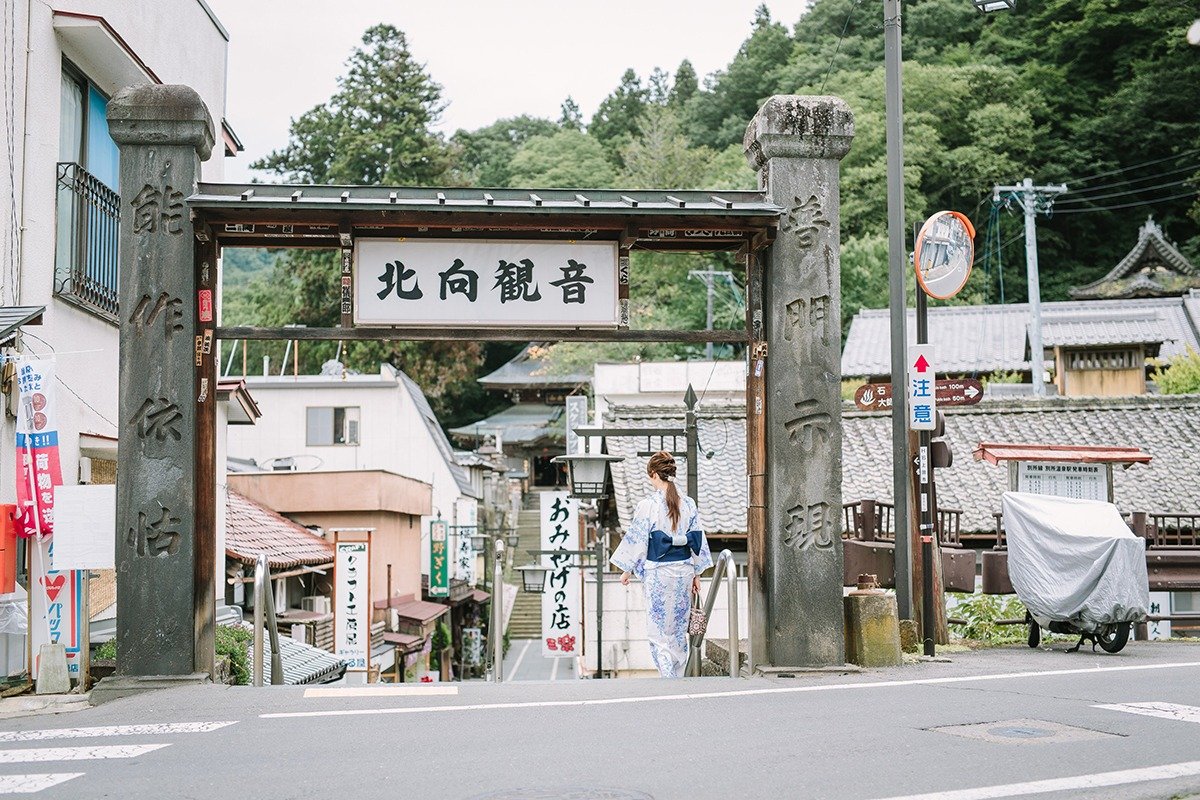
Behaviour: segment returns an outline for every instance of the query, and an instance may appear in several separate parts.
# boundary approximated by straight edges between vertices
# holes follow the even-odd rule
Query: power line
[[[840,47],[846,34],[853,14],[862,0],[855,0],[848,13],[834,52],[831,58],[821,86],[821,93],[823,94],[829,76],[830,76],[834,62],[840,51]]]
[[[1073,179],[1073,183],[1081,183],[1093,180],[1097,178],[1120,174],[1144,167],[1175,160],[1193,155],[1200,154],[1200,149],[1193,150],[1171,156],[1131,165],[1126,167],[1098,173],[1085,177]]]
[[[1200,193],[1200,190],[1194,189],[1187,192],[1164,197],[1156,198],[1149,200],[1115,205],[1090,208],[1071,209],[1055,212],[1058,214],[1068,214],[1091,213],[1124,209],[1156,204],[1195,196]]]
[[[1097,194],[1085,193],[1081,195],[1059,201],[1063,203],[1081,203],[1102,199],[1157,190],[1163,188],[1180,185],[1194,180],[1193,175],[1188,177],[1152,186],[1139,187],[1119,192],[1104,194]],[[1123,182],[1095,188],[1097,191],[1112,187],[1125,186],[1143,180],[1147,180],[1181,172],[1194,172],[1200,169],[1200,165],[1194,165],[1182,169],[1129,182]]]

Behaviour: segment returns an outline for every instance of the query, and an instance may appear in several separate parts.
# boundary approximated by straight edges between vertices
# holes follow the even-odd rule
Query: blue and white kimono
[[[610,559],[611,563],[642,581],[648,616],[647,631],[652,658],[662,677],[683,677],[688,659],[689,642],[687,633],[693,578],[712,566],[713,562],[707,540],[699,526],[696,505],[691,498],[681,497],[679,525],[672,531],[664,492],[656,491],[638,503],[632,524]]]

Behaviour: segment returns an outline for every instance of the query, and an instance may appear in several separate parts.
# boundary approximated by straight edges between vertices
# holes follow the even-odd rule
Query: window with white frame
[[[307,446],[359,445],[360,407],[307,407],[306,442]]]

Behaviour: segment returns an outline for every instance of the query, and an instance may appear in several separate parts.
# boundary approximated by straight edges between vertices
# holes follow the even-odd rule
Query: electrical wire
[[[840,51],[840,47],[848,30],[849,25],[853,14],[857,7],[861,4],[862,0],[855,0],[848,13],[842,30],[836,45],[835,50],[831,58],[821,85],[821,93],[823,94],[828,79],[831,73],[834,62]]]
[[[1194,197],[1200,194],[1200,190],[1194,189],[1187,192],[1143,201],[1107,206],[1103,206],[1091,208],[1069,209],[1053,212],[1057,214],[1069,214],[1092,213],[1117,210],[1157,204],[1190,197]]]
[[[1181,179],[1151,186],[1136,188],[1118,192],[1094,195],[1090,194],[1081,196],[1069,197],[1055,201],[1055,205],[1066,204],[1075,204],[1088,203],[1093,201],[1154,191],[1165,188],[1182,185],[1194,181],[1194,177],[1190,176]],[[1200,166],[1188,168],[1192,171],[1200,169]]]
[[[93,406],[67,383],[57,371],[55,374],[57,380],[68,392],[74,396],[86,407],[102,420],[107,423],[115,429],[119,426],[105,415]],[[41,343],[50,349],[50,355],[56,358],[57,354],[53,346],[48,342],[29,331],[22,329],[22,336],[27,336]]]
[[[1126,167],[1098,173],[1088,176],[1073,179],[1074,184],[1083,183],[1102,177],[1107,177],[1112,175],[1121,174],[1146,166],[1150,166],[1198,154],[1200,154],[1200,149],[1193,150],[1171,156],[1131,165]]]

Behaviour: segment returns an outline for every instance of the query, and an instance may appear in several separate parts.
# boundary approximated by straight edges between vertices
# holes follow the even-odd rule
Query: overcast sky
[[[448,135],[460,128],[475,129],[501,118],[524,113],[557,119],[562,99],[571,94],[588,120],[601,100],[616,87],[625,68],[633,67],[644,79],[655,66],[671,71],[685,58],[690,59],[701,77],[726,66],[750,31],[754,10],[762,0],[507,0],[438,0],[434,2],[405,0],[207,0],[230,34],[226,117],[245,145],[245,152],[225,162],[226,181],[249,180],[249,162],[285,144],[290,120],[330,97],[347,58],[369,25],[391,22],[406,33],[415,56],[444,88],[443,98],[448,104],[438,128]],[[766,0],[773,18],[792,28],[807,0]]]

